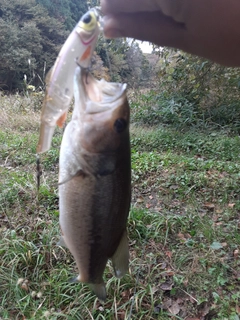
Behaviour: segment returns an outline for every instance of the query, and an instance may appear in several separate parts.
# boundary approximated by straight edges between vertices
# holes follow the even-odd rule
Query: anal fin
[[[64,237],[65,236],[61,236],[58,242],[57,243],[58,246],[62,246],[63,247],[68,248],[65,242]]]
[[[115,275],[117,278],[121,278],[122,277],[128,272],[129,268],[129,254],[128,241],[126,229],[123,234],[117,249],[111,259],[112,261],[113,266]]]

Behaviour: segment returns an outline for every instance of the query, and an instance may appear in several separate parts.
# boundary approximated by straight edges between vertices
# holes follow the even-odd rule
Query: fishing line
[[[112,73],[112,68],[110,58],[108,51],[108,49],[109,43],[108,43],[106,38],[104,38],[104,35],[103,38],[103,42],[105,49],[106,56],[108,68],[109,70],[110,79],[112,79],[113,74]],[[101,6],[95,8],[98,10],[98,11],[101,17],[101,22],[100,20],[101,26],[101,34],[102,36],[103,34],[104,25],[103,14],[101,10]],[[113,39],[111,42],[114,41]]]
[[[111,63],[108,51],[106,48],[106,55],[108,63],[110,77],[112,80],[112,70]],[[106,40],[105,38],[105,44],[108,44]]]
[[[37,188],[37,192],[39,193],[40,185],[41,179],[40,178],[42,174],[40,159],[40,158],[39,154],[36,154],[36,172]]]
[[[89,84],[88,79],[89,74],[90,70],[88,68],[86,74],[86,79],[85,79],[87,86]]]

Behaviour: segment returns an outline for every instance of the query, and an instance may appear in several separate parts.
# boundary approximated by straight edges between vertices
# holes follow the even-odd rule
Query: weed
[[[133,200],[128,222],[130,257],[130,273],[120,280],[114,277],[111,263],[108,264],[104,276],[108,294],[107,302],[103,306],[92,293],[88,286],[84,284],[69,283],[69,279],[77,274],[76,264],[68,250],[57,246],[59,236],[57,179],[59,148],[62,132],[56,129],[52,149],[41,157],[42,174],[40,190],[37,192],[35,156],[38,133],[39,112],[31,109],[24,99],[21,106],[19,98],[7,97],[6,106],[1,112],[4,125],[0,131],[1,148],[0,153],[1,186],[0,190],[0,294],[1,298],[0,315],[1,319],[94,319],[98,320],[127,319],[166,319],[209,318],[218,320],[239,318],[239,285],[240,273],[239,256],[240,238],[239,212],[240,208],[239,187],[239,137],[232,134],[229,130],[221,132],[209,129],[204,132],[195,127],[190,130],[177,130],[171,126],[139,127],[135,125],[131,127],[133,192]],[[18,113],[12,122],[10,115],[14,114],[8,101],[12,101]],[[149,105],[154,96],[152,92],[150,98],[144,102]],[[139,106],[145,118],[145,109]]]

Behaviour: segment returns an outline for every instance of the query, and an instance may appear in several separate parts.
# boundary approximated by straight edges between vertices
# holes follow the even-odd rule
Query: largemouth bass
[[[60,151],[59,195],[60,207],[60,224],[63,236],[60,241],[60,245],[65,245],[71,252],[76,262],[79,272],[78,281],[89,284],[99,299],[104,301],[106,297],[106,292],[103,280],[103,275],[108,259],[111,259],[116,277],[120,278],[128,271],[129,257],[126,223],[129,211],[131,192],[131,175],[129,129],[129,107],[126,95],[126,84],[110,83],[103,80],[97,81],[85,70],[78,67],[75,74],[74,85],[74,91],[75,105],[72,118],[65,130]]]
[[[41,153],[46,151],[50,148],[53,134],[56,125],[62,126],[66,118],[69,106],[73,97],[73,80],[74,74],[77,64],[83,68],[88,68],[90,64],[93,52],[95,48],[101,28],[101,23],[97,8],[92,8],[85,14],[82,17],[65,42],[59,54],[53,67],[49,72],[46,78],[46,91],[42,111],[41,119],[40,136],[36,152]]]

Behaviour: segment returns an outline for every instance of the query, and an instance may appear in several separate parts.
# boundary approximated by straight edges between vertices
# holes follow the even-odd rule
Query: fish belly
[[[85,172],[84,169],[80,169],[73,174],[71,173],[70,178],[66,179],[66,170],[63,166],[67,163],[68,167],[76,166],[75,162],[72,166],[70,161],[74,161],[76,151],[71,153],[64,151],[64,146],[69,146],[71,142],[64,138],[62,144],[60,156],[60,171],[59,182],[63,178],[63,183],[59,185],[60,226],[63,234],[64,242],[74,257],[79,271],[78,281],[91,284],[94,291],[103,301],[105,297],[105,289],[102,277],[108,258],[112,259],[115,275],[119,277],[123,276],[128,270],[128,244],[126,230],[126,224],[129,211],[130,198],[131,194],[130,187],[130,157],[129,138],[126,144],[126,150],[121,150],[120,154],[116,154],[116,159],[121,159],[116,161],[116,168],[108,174],[105,169],[103,176],[94,170]],[[85,167],[79,164],[79,168]]]

